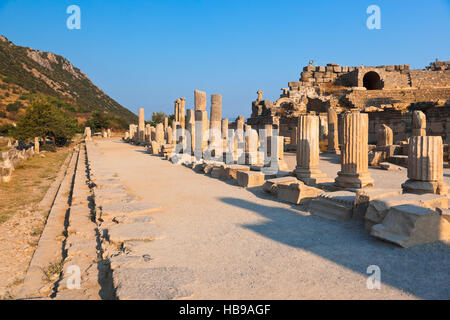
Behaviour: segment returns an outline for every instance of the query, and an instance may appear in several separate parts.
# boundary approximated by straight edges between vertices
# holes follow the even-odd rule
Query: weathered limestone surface
[[[327,111],[328,121],[328,146],[327,151],[330,153],[338,153],[340,152],[339,148],[338,131],[338,119],[337,114],[335,109],[331,108],[330,107]]]
[[[211,96],[211,100],[210,121],[210,129],[215,129],[220,130],[221,128],[222,112],[222,95],[220,94],[212,94]]]
[[[332,182],[333,180],[327,178],[327,175],[319,170],[319,117],[311,114],[304,115],[300,115],[298,121],[298,140],[296,157],[297,161],[297,165],[295,171],[295,173],[298,179],[303,181],[307,185],[315,186],[319,183],[326,182]]]
[[[378,130],[377,142],[377,146],[386,146],[393,145],[393,132],[391,128],[384,124],[380,126],[380,127]]]
[[[369,230],[376,224],[382,223],[390,208],[393,207],[406,204],[424,207],[435,211],[438,208],[448,208],[448,200],[446,196],[430,194],[417,195],[415,194],[402,194],[400,195],[391,196],[380,199],[372,199],[369,204],[365,216],[365,228]]]
[[[39,154],[40,150],[40,145],[39,138],[37,137],[35,137],[34,142],[34,152],[37,154]]]
[[[389,209],[388,213],[381,224],[374,225],[371,230],[371,235],[377,238],[394,243],[402,247],[408,247],[440,240],[450,240],[450,224],[448,220],[440,216],[438,212],[422,207],[409,204],[404,205],[394,206]]]
[[[369,186],[373,186],[373,180],[368,171],[368,115],[357,111],[355,112],[346,112],[343,116],[343,147],[341,155],[341,171],[338,172],[338,176],[335,180],[335,184],[339,187],[348,188],[363,188]]]
[[[237,180],[237,171],[250,171],[250,167],[242,165],[229,165],[226,169],[227,179],[232,179]]]
[[[408,179],[402,186],[404,192],[407,192],[421,194],[426,193],[443,194],[447,194],[448,185],[443,180],[443,153],[442,138],[439,136],[414,136],[410,138],[408,160]]]
[[[242,187],[249,188],[263,185],[264,183],[264,176],[265,175],[260,172],[252,171],[237,171],[237,181],[238,185]]]
[[[185,129],[185,121],[186,117],[185,112],[185,104],[186,98],[182,97],[181,99],[180,97],[179,112],[178,121],[183,129]]]
[[[193,154],[195,149],[195,111],[192,109],[188,109],[187,112],[186,118],[187,130],[190,134],[191,140],[191,154]]]
[[[348,191],[337,191],[333,192],[329,192],[321,194],[320,196],[312,200],[309,207],[309,211],[313,214],[329,219],[336,220],[347,220],[351,218],[353,214],[353,207],[355,200],[356,194],[352,192]]]
[[[283,177],[266,180],[263,186],[263,190],[266,192],[270,193],[273,195],[277,195],[278,190],[277,186],[281,184],[290,185],[290,184],[298,182],[297,177],[287,176]]]
[[[145,128],[145,113],[144,108],[139,108],[139,115],[138,134],[138,142],[145,142],[145,132],[144,134]]]
[[[426,136],[426,118],[425,114],[422,111],[416,110],[414,111],[413,112],[412,119],[413,123],[412,136]]]
[[[324,192],[323,190],[308,186],[306,186],[303,182],[299,181],[298,182],[289,184],[277,184],[277,190],[275,193],[277,194],[277,198],[283,201],[295,204],[306,204]]]
[[[155,141],[160,144],[164,144],[165,141],[164,136],[164,127],[163,123],[158,123],[156,126],[156,134]]]
[[[91,141],[92,139],[92,135],[91,128],[89,127],[85,127],[84,135],[84,139],[87,141]]]
[[[208,130],[209,126],[207,115],[207,111],[203,110],[196,110],[195,113],[195,153],[199,155],[203,155],[203,152],[207,149],[208,143],[208,136],[206,135]]]
[[[205,92],[198,90],[194,90],[195,108],[196,111],[206,111],[206,92]]]
[[[356,220],[364,220],[370,203],[375,200],[401,195],[402,191],[400,188],[395,189],[379,188],[370,188],[366,189],[361,189],[357,190],[355,200],[352,218]]]

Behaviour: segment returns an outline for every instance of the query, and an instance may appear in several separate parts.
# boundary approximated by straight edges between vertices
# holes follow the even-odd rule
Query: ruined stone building
[[[409,65],[393,65],[372,67],[364,66],[351,67],[330,63],[325,66],[317,66],[309,65],[304,67],[299,81],[289,82],[287,88],[283,88],[280,97],[277,101],[264,100],[262,91],[257,91],[258,97],[252,104],[252,114],[247,123],[256,129],[262,128],[267,124],[272,124],[278,126],[281,135],[294,139],[296,135],[297,118],[300,114],[314,112],[320,116],[321,136],[327,136],[326,118],[327,110],[333,107],[338,114],[345,110],[360,110],[369,114],[369,143],[375,143],[378,129],[383,123],[393,129],[394,143],[403,140],[411,135],[412,110],[421,110],[427,115],[427,135],[441,135],[445,143],[449,143],[450,139],[450,61],[435,61],[423,70],[411,70]]]

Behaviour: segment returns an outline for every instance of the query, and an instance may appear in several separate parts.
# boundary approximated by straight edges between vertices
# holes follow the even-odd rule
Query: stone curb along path
[[[125,249],[128,242],[136,245],[162,237],[161,232],[153,222],[152,213],[161,211],[161,207],[156,204],[140,201],[128,193],[114,173],[102,170],[101,158],[94,142],[89,141],[76,147],[74,151],[67,159],[60,173],[42,201],[40,207],[51,206],[44,230],[30,264],[20,294],[19,299],[91,299],[136,299],[145,297],[168,298],[179,296],[172,291],[174,284],[168,285],[164,283],[154,286],[151,280],[152,275],[170,272],[169,270],[156,270],[150,269],[143,273],[135,269],[139,267],[145,268],[150,259],[147,255],[136,256],[131,251]],[[145,285],[151,284],[150,291],[140,292],[140,275],[145,275]],[[165,286],[166,291],[160,289]]]
[[[68,157],[57,178],[48,191],[39,205],[40,209],[51,206],[49,211],[44,230],[39,240],[38,246],[34,253],[26,274],[23,284],[19,293],[19,298],[28,298],[45,297],[50,295],[52,291],[52,281],[45,275],[51,265],[56,269],[61,260],[61,249],[63,238],[64,224],[68,207],[68,196],[72,187],[72,182],[78,156],[78,150],[74,150]]]

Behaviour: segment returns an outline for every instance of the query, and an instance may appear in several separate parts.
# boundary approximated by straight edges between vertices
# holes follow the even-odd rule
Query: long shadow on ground
[[[231,205],[253,211],[270,221],[259,224],[243,225],[243,227],[275,241],[297,248],[304,249],[361,274],[368,276],[366,272],[369,265],[378,265],[381,269],[381,279],[383,283],[410,293],[420,298],[429,299],[450,299],[450,246],[442,242],[428,244],[406,249],[376,240],[365,231],[362,223],[351,221],[342,222],[327,220],[319,217],[301,215],[295,210],[268,206],[236,198],[224,197],[219,200]]]

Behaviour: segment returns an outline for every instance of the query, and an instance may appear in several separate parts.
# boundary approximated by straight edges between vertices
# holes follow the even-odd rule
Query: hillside
[[[82,122],[90,117],[92,113],[98,111],[112,117],[123,126],[127,123],[136,122],[137,116],[111,98],[91,82],[89,78],[80,70],[72,65],[68,60],[61,56],[25,47],[17,46],[4,37],[0,35],[0,122],[8,122],[15,121],[25,110],[34,95],[48,96],[55,99],[61,105],[71,112]]]

